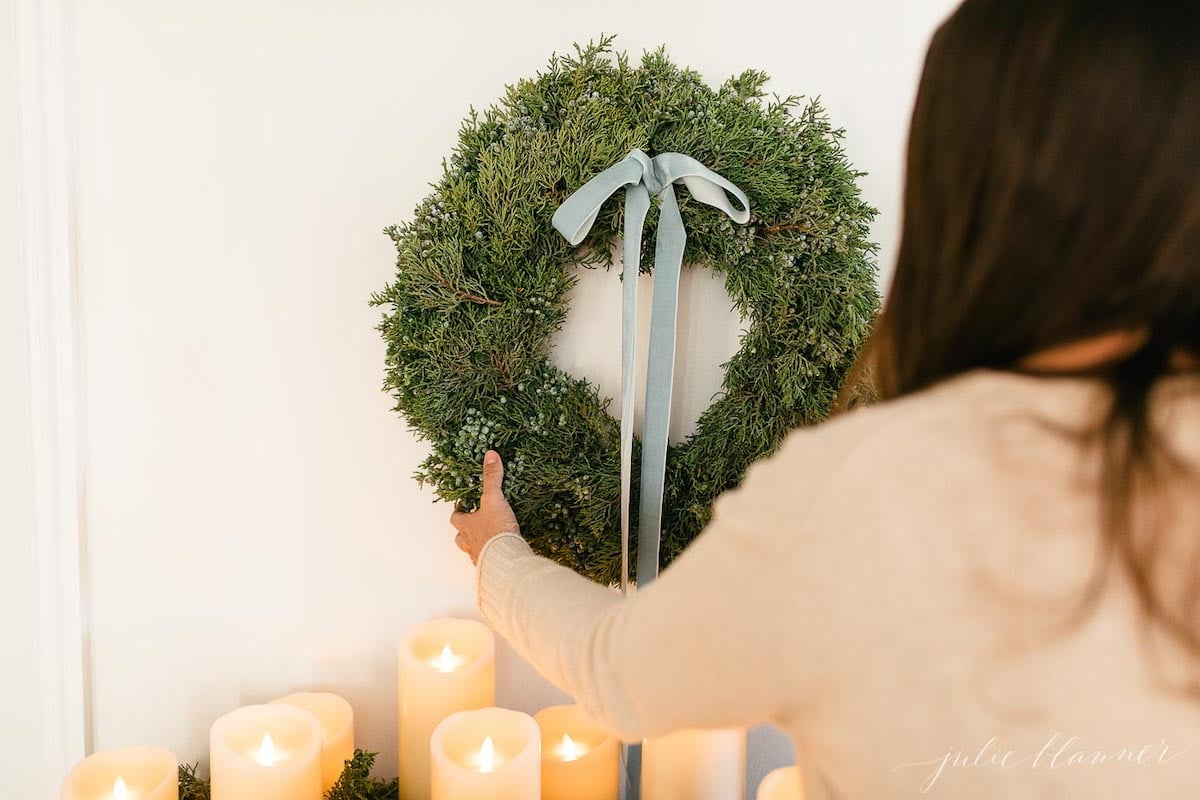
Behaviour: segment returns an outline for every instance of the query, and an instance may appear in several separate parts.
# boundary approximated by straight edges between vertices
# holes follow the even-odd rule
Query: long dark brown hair
[[[1100,445],[1104,571],[1116,563],[1128,573],[1145,613],[1200,657],[1200,563],[1191,564],[1192,586],[1167,593],[1158,575],[1159,531],[1134,531],[1134,489],[1152,483],[1170,459],[1149,415],[1151,391],[1182,354],[1200,353],[1200,3],[1195,0],[968,0],[938,29],[929,49],[911,125],[902,242],[886,304],[860,362],[882,399],[899,397],[975,368],[1016,369],[1031,354],[1115,331],[1133,334],[1133,348],[1089,373],[1110,384],[1112,400],[1093,433]]]

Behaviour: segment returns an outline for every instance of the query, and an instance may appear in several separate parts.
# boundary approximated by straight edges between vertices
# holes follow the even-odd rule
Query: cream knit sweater
[[[773,457],[751,467],[741,486],[718,499],[709,528],[659,579],[629,599],[536,555],[515,533],[493,538],[479,558],[479,606],[486,620],[546,677],[569,692],[600,722],[629,741],[678,729],[774,723],[791,734],[811,797],[880,798],[1200,798],[1200,703],[1163,686],[1167,678],[1198,677],[1199,667],[1149,633],[1124,575],[1115,570],[1095,608],[1073,627],[1068,619],[1095,566],[1099,511],[1095,455],[1066,434],[1091,420],[1104,397],[1094,382],[977,371],[909,397],[848,414],[822,426],[793,432]],[[1160,385],[1153,404],[1173,447],[1193,465],[1200,461],[1200,379],[1175,376]],[[1200,493],[1194,485],[1173,484],[1155,524],[1170,526],[1173,578],[1194,577],[1200,532]]]

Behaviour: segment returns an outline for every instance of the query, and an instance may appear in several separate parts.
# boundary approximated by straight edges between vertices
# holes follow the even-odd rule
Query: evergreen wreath
[[[622,227],[620,199],[606,204],[585,242],[572,248],[549,224],[555,210],[576,188],[638,147],[651,155],[672,150],[692,156],[739,187],[749,196],[752,219],[742,227],[681,193],[680,209],[688,235],[684,263],[718,270],[745,328],[739,352],[726,364],[721,394],[699,419],[695,434],[669,450],[661,553],[665,565],[707,525],[715,497],[738,484],[750,464],[774,451],[791,429],[826,417],[878,309],[874,244],[867,237],[876,211],[862,200],[840,138],[817,101],[765,96],[766,73],[748,70],[712,90],[696,72],[673,65],[663,49],[645,54],[637,67],[605,37],[566,56],[553,56],[544,72],[510,86],[498,105],[468,115],[442,176],[408,222],[386,228],[398,251],[396,280],[371,300],[388,308],[379,327],[386,342],[386,387],[410,427],[433,447],[415,477],[434,486],[438,497],[473,509],[479,501],[481,457],[492,447],[506,459],[504,490],[522,524],[522,533],[536,551],[607,585],[619,577],[619,425],[594,386],[555,367],[548,358],[552,337],[566,319],[572,265],[610,268]],[[651,270],[657,203],[647,218],[641,268]]]

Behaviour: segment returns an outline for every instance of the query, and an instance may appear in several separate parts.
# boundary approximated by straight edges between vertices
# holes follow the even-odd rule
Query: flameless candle
[[[647,800],[686,797],[692,800],[739,800],[745,796],[746,749],[745,730],[685,730],[645,740],[642,753],[642,799]]]
[[[446,618],[414,626],[399,646],[398,661],[399,727],[399,779],[401,800],[427,800],[430,796],[430,738],[440,722],[455,712],[489,707],[495,704],[495,647],[493,633],[483,624],[476,621]]]
[[[757,792],[757,800],[804,800],[805,796],[801,774],[798,767],[790,766],[774,770],[766,775],[760,783]]]
[[[178,761],[170,751],[155,747],[132,747],[116,750],[104,751],[94,754],[75,765],[65,778],[60,793],[61,800],[178,800]]]
[[[619,793],[619,745],[616,739],[594,723],[578,705],[556,705],[544,709],[533,716],[540,729],[542,755],[541,772],[543,800],[617,800]]]
[[[210,730],[211,800],[322,800],[322,735],[319,722],[312,713],[294,705],[280,703],[243,707],[217,720]]]
[[[540,800],[540,737],[538,725],[530,716],[521,712],[498,708],[486,708],[451,714],[437,726],[431,738],[431,800]]]
[[[317,718],[322,734],[322,793],[326,794],[340,776],[347,760],[352,759],[354,752],[353,721],[353,710],[349,703],[337,694],[302,692],[288,695],[272,702],[292,705],[307,710]]]

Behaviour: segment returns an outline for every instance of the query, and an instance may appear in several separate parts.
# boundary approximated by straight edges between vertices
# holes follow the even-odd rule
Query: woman
[[[459,543],[479,564],[479,603],[486,620],[551,680],[568,690],[602,723],[630,741],[676,729],[775,723],[791,734],[810,789],[845,797],[1060,798],[1195,797],[1200,779],[1200,401],[1200,6],[1194,0],[967,0],[935,35],[928,54],[911,127],[902,247],[886,305],[866,354],[884,401],[790,435],[773,457],[750,468],[741,486],[718,499],[710,528],[654,583],[628,600],[530,552],[499,489],[502,466],[489,452],[481,510],[453,516]]]

